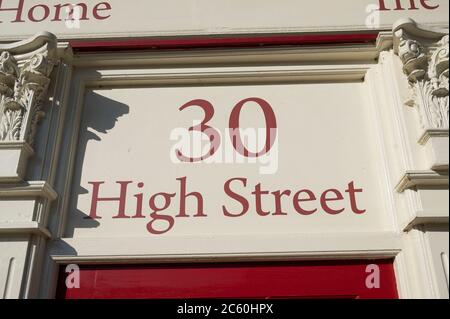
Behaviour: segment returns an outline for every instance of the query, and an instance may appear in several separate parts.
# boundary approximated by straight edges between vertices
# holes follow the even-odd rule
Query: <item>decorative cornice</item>
[[[57,41],[55,36],[49,33],[42,33],[28,40],[6,45],[0,45],[0,142],[5,141],[23,141],[32,145],[37,129],[39,121],[44,117],[43,104],[45,100],[48,87],[50,83],[50,76],[54,66],[57,62]]]
[[[403,193],[405,190],[420,187],[446,186],[448,187],[449,180],[448,179],[448,174],[441,174],[437,172],[433,171],[407,171],[403,176],[395,188],[398,193]]]
[[[407,76],[412,92],[411,97],[405,104],[416,107],[420,116],[422,129],[426,131],[431,130],[444,129],[448,130],[449,126],[449,40],[448,33],[438,31],[428,30],[419,26],[412,19],[402,19],[394,25],[394,51],[400,58],[403,64],[403,71]]]

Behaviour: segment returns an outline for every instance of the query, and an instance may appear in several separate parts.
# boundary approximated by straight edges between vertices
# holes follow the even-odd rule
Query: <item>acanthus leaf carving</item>
[[[404,21],[394,28],[394,39],[395,45],[394,49],[400,58],[403,64],[403,70],[408,79],[411,90],[411,97],[405,104],[415,107],[418,111],[420,118],[420,123],[423,130],[448,130],[449,126],[449,100],[448,96],[449,90],[449,35],[444,33],[426,30],[419,28],[413,20]]]
[[[433,52],[430,63],[429,70],[430,78],[432,82],[434,90],[433,89],[433,94],[439,97],[443,97],[448,96],[449,90],[449,36],[445,35],[438,43],[438,48]]]
[[[15,82],[18,76],[19,71],[17,65],[16,61],[12,55],[5,51],[0,54],[0,95],[3,99],[3,97],[10,97],[13,95]]]
[[[36,37],[30,41],[19,43],[17,47],[9,46],[6,50],[2,51],[0,46],[0,141],[24,141],[32,145],[33,143],[38,124],[45,114],[42,108],[50,82],[50,78],[53,68],[56,63],[56,38],[49,34],[44,34]],[[27,52],[34,42],[38,45],[31,52]],[[28,50],[22,53],[21,45]],[[14,55],[16,52],[17,58]]]

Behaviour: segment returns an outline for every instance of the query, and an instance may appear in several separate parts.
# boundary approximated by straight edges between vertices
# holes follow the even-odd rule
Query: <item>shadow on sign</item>
[[[106,134],[114,128],[119,118],[129,113],[129,106],[111,99],[105,97],[92,91],[87,91],[86,94],[82,120],[79,133],[79,139],[76,160],[76,166],[72,182],[72,201],[70,207],[71,221],[70,226],[66,230],[65,237],[73,237],[75,228],[95,228],[99,226],[99,222],[89,217],[86,212],[81,211],[77,208],[79,195],[87,194],[88,190],[81,186],[81,178],[85,157],[86,150],[88,143],[97,142],[101,141],[101,136]]]

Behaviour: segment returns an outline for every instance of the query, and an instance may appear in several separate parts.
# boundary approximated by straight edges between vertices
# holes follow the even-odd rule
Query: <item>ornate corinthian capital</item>
[[[45,114],[42,107],[45,100],[52,70],[57,60],[57,39],[51,34],[47,33],[43,33],[31,39],[8,45],[0,45],[0,142],[13,142],[22,141],[32,145],[39,121]]]
[[[412,20],[406,19],[398,22],[394,27],[394,49],[403,63],[403,69],[408,78],[412,93],[411,98],[406,104],[416,107],[420,115],[422,128],[426,131],[448,131],[449,125],[449,39],[448,33],[428,30],[421,28]]]

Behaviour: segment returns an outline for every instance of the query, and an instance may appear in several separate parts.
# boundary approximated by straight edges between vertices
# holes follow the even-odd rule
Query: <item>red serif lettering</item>
[[[19,0],[17,4],[15,6],[9,7],[5,7],[7,6],[3,3],[5,2],[4,0],[0,0],[0,13],[3,12],[15,12],[16,15],[14,20],[9,21],[13,23],[21,22],[25,22],[26,21],[22,19],[22,16],[24,8],[24,0]],[[0,18],[0,23],[2,23],[2,21]]]
[[[120,185],[120,193],[118,197],[99,197],[100,186],[106,182],[88,182],[93,186],[91,206],[89,217],[93,219],[102,219],[97,214],[98,203],[102,201],[105,202],[118,202],[119,206],[117,215],[112,218],[131,218],[125,214],[126,201],[127,195],[127,189],[128,185],[132,183],[132,181],[119,181],[116,183]]]
[[[74,18],[74,11],[77,10],[79,20],[88,20],[92,19],[97,20],[105,20],[111,17],[112,5],[108,2],[101,2],[96,4],[91,8],[92,4],[88,2],[82,2],[75,4],[66,3],[49,6],[44,3],[40,4],[29,3],[27,0],[0,0],[0,23],[8,22],[13,23],[19,23],[30,22],[37,23],[46,21],[57,22],[75,19]]]
[[[388,11],[395,10],[393,11],[410,10],[419,10],[421,7],[427,10],[433,10],[439,8],[441,5],[432,3],[436,3],[436,0],[379,0],[379,11]]]

